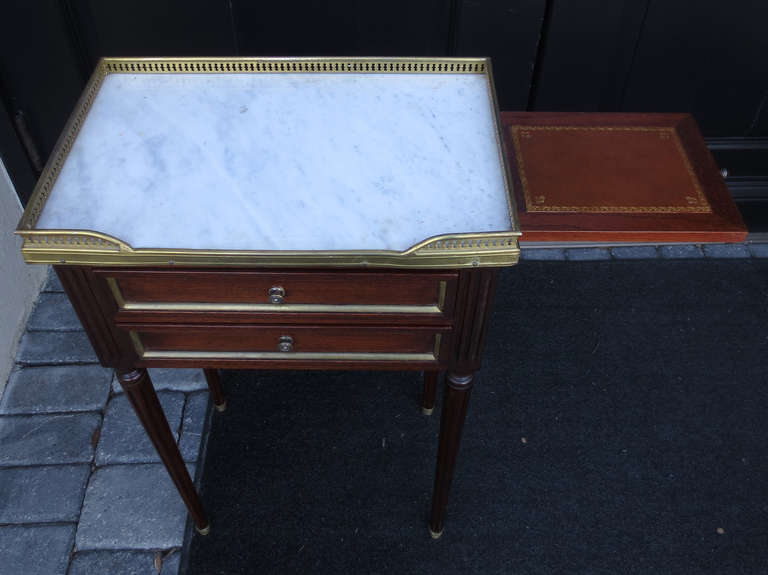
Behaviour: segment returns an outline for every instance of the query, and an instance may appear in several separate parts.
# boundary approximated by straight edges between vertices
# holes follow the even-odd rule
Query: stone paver
[[[706,244],[702,245],[686,244],[656,246],[652,245],[639,245],[617,246],[609,248],[599,247],[564,248],[560,247],[544,248],[533,248],[522,247],[521,252],[521,260],[540,261],[550,260],[555,261],[567,260],[576,261],[588,261],[616,259],[655,259],[659,257],[667,259],[720,258],[768,258],[768,243],[760,242],[744,244]]]
[[[209,394],[207,390],[187,395],[184,413],[182,432],[179,447],[185,461],[192,462],[197,461],[200,449],[201,440],[209,405]]]
[[[563,249],[555,248],[523,248],[521,251],[521,259],[535,261],[560,261],[565,260],[565,252]]]
[[[85,332],[26,332],[22,338],[17,356],[17,362],[24,365],[50,365],[80,363],[97,363],[98,361]]]
[[[163,557],[161,575],[178,575],[188,512],[161,463],[133,463],[159,460],[125,396],[119,395],[107,406],[110,390],[122,391],[111,370],[101,367],[56,275],[51,271],[19,345],[17,365],[0,400],[0,573],[46,574],[131,573],[157,575],[155,557]],[[151,369],[151,375],[172,429],[179,436],[180,448],[190,463],[197,460],[206,417],[210,414],[207,386],[202,369]],[[100,466],[94,472],[91,464],[97,456]],[[101,411],[106,411],[103,426]],[[194,463],[188,469],[194,474]]]
[[[704,253],[707,257],[723,259],[724,258],[749,258],[751,255],[747,247],[743,244],[705,244],[703,247]]]
[[[202,369],[180,369],[152,368],[148,370],[151,379],[156,390],[167,390],[189,392],[207,389],[207,384]],[[122,387],[116,379],[113,383],[113,393],[123,393]]]
[[[15,416],[0,416],[0,466],[44,465],[70,463],[90,463],[93,457],[94,448],[93,443],[94,435],[101,422],[101,415],[96,413],[84,413],[80,414]]]
[[[53,269],[53,267],[48,267],[48,276],[46,281],[42,289],[43,292],[63,292],[64,290],[62,285],[57,275]]]
[[[104,368],[98,365],[67,365],[61,366],[29,367],[12,372],[0,402],[0,414],[43,413],[49,412],[92,411],[101,410],[106,403],[113,374],[111,369]]]
[[[69,561],[75,530],[75,524],[64,525],[8,526],[0,526],[0,574],[5,575],[65,575]]]
[[[705,257],[700,245],[682,244],[680,245],[672,245],[660,246],[659,251],[662,258],[671,259],[697,259]]]
[[[752,256],[758,258],[768,258],[768,243],[754,243],[752,244],[748,244],[748,248]]]
[[[135,465],[117,465],[98,468],[92,475],[87,489],[76,538],[76,550],[103,549],[139,549],[143,550],[168,549],[182,546],[187,512],[183,502],[162,464],[139,464]],[[190,474],[194,476],[194,466],[189,466]]]
[[[78,331],[83,329],[74,309],[65,293],[41,293],[38,298],[36,305],[28,320],[27,329],[31,331],[41,331],[45,330],[56,331]]]
[[[179,570],[180,550],[173,550],[169,552],[157,552],[160,556],[162,561],[160,574],[155,567],[156,552],[128,551],[119,550],[115,551],[88,551],[76,553],[73,559],[68,575],[103,575],[112,574],[129,575],[177,575]]]
[[[147,436],[125,394],[112,397],[107,408],[96,453],[95,462],[97,466],[119,463],[143,463],[160,462],[160,458],[151,442]],[[178,431],[181,425],[182,414],[184,407],[185,395],[180,392],[160,391],[158,396],[170,426],[178,441]]]
[[[79,519],[80,508],[90,472],[90,465],[80,465],[22,467],[7,469],[0,469],[0,523],[34,523],[57,522],[75,522]]]
[[[181,548],[166,557],[163,562],[162,566],[162,570],[160,575],[178,575],[180,570],[181,556]]]
[[[611,260],[611,254],[609,249],[605,248],[589,247],[591,248],[570,248],[565,251],[567,260],[574,261],[584,261]]]
[[[658,252],[655,246],[620,246],[611,248],[611,252],[614,258],[619,259],[654,259],[658,258]]]

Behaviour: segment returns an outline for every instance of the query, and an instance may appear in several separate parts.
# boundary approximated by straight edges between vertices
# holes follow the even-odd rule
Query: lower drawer
[[[227,326],[182,326],[143,325],[130,327],[130,332],[141,359],[245,359],[383,361],[436,361],[439,357],[444,334],[449,328],[422,327],[389,328],[358,326],[348,327],[280,326],[258,327],[237,325]]]

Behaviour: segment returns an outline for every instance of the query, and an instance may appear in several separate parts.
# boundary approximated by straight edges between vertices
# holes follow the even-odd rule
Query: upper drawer
[[[442,272],[310,272],[283,272],[236,270],[156,270],[106,269],[97,270],[98,275],[106,276],[121,310],[177,312],[250,312],[273,313],[289,312],[312,313],[372,313],[435,314],[445,316],[455,293],[457,274]]]

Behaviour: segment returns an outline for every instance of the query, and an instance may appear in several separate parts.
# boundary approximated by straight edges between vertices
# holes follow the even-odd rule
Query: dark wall
[[[768,197],[768,180],[763,181],[768,158],[768,36],[760,29],[768,19],[768,3],[749,0],[439,0],[373,2],[362,0],[269,3],[244,0],[25,0],[13,0],[0,7],[0,95],[6,117],[0,123],[0,152],[24,201],[29,196],[36,155],[44,162],[96,61],[103,56],[347,55],[492,56],[500,107],[511,110],[630,111],[693,112],[722,162],[728,163],[734,188],[751,198]]]
[[[540,77],[535,96],[536,109],[560,110],[649,111],[682,111],[694,113],[706,136],[768,136],[768,107],[764,105],[768,92],[768,35],[764,32],[768,18],[768,3],[747,1],[714,2],[671,0],[581,0],[577,1],[554,1],[548,23],[547,39],[540,65]]]

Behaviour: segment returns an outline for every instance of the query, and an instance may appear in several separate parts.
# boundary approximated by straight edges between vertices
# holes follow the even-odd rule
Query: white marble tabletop
[[[479,74],[142,74],[110,74],[105,79],[38,220],[36,229],[82,229],[106,233],[138,248],[241,250],[404,250],[431,236],[450,233],[504,231],[512,229],[486,76]]]

